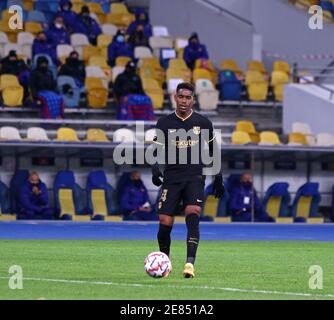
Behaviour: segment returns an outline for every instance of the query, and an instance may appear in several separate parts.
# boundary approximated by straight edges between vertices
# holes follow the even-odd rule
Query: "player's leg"
[[[164,183],[161,190],[161,194],[158,205],[159,222],[159,230],[157,236],[160,251],[164,253],[169,256],[170,254],[171,236],[171,232],[173,227],[174,221],[174,213],[178,206],[180,200],[182,189],[182,184],[173,184],[169,185],[166,183]]]
[[[186,206],[185,209],[185,217],[187,229],[187,252],[186,263],[183,274],[186,278],[194,277],[194,266],[195,260],[200,238],[200,232],[199,228],[200,216],[204,199],[204,182],[201,178],[199,181],[195,181],[187,184],[187,187],[185,188],[184,201]]]

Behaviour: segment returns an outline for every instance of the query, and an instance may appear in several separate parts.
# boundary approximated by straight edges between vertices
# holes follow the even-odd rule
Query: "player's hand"
[[[225,188],[223,182],[222,174],[219,174],[215,176],[215,178],[213,188],[213,192],[215,196],[215,198],[221,198],[223,195],[225,191]]]
[[[161,178],[163,178],[163,175],[159,169],[159,166],[156,164],[152,166],[152,181],[154,185],[158,187],[162,185],[163,182]]]

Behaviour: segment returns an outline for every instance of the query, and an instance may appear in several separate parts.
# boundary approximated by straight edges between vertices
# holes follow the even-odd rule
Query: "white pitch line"
[[[230,288],[219,287],[205,286],[197,286],[183,285],[179,286],[175,285],[166,285],[166,287],[174,289],[188,289],[211,290],[233,292],[248,293],[265,294],[274,295],[297,296],[307,297],[322,298],[334,298],[334,294],[319,294],[291,292],[285,292],[266,290],[256,290],[250,289]],[[160,286],[145,284],[127,283],[105,282],[98,281],[78,280],[54,279],[43,278],[23,277],[23,281],[30,281],[53,282],[60,283],[79,284],[98,285],[115,286],[138,287],[146,287],[151,288],[164,287]],[[0,275],[0,279],[9,280],[9,277],[1,277]]]

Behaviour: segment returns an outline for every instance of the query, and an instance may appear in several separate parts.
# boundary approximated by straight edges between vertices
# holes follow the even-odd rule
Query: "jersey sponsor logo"
[[[201,128],[198,126],[194,126],[193,129],[194,134],[199,135],[201,132]]]
[[[197,199],[198,204],[199,203],[202,203],[203,201],[204,200]]]
[[[178,130],[175,129],[169,129],[169,133],[174,133]]]
[[[162,202],[165,202],[167,197],[168,189],[163,189],[160,199]]]
[[[173,140],[171,141],[172,145],[174,145],[178,148],[184,148],[193,147],[199,143],[199,140],[181,140],[177,141]]]

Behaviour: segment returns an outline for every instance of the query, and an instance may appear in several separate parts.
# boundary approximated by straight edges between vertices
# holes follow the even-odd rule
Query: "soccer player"
[[[204,145],[208,143],[211,157],[215,146],[217,147],[214,134],[212,122],[208,119],[192,110],[195,100],[193,84],[188,83],[182,83],[178,85],[174,98],[177,105],[175,112],[158,120],[156,127],[157,132],[154,140],[157,150],[163,151],[165,163],[164,173],[160,172],[159,163],[152,164],[152,183],[157,186],[162,186],[158,209],[160,223],[157,237],[159,245],[161,251],[169,256],[170,252],[171,237],[170,236],[174,222],[174,216],[180,207],[181,202],[184,209],[185,207],[185,218],[187,229],[187,256],[183,274],[184,278],[191,278],[195,276],[194,264],[200,237],[199,226],[200,216],[204,199],[205,176],[203,172],[204,165],[201,156],[204,151]],[[219,198],[224,194],[224,186],[221,171],[219,166],[219,173],[215,174],[214,185],[214,192],[216,197]],[[196,154],[195,150],[200,154],[199,161],[192,161],[192,154]],[[203,133],[205,143],[202,143],[202,132],[208,132],[207,139]],[[170,158],[175,147],[175,160]],[[185,152],[187,157],[185,162],[181,159]],[[185,136],[183,132],[187,132]]]

